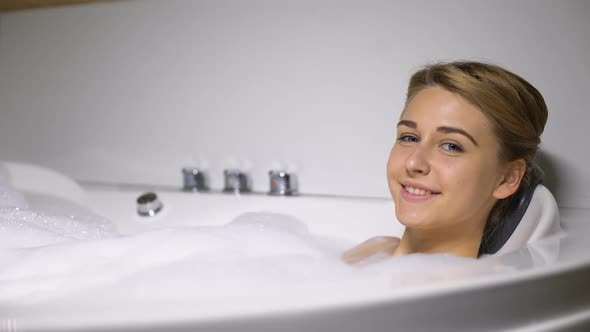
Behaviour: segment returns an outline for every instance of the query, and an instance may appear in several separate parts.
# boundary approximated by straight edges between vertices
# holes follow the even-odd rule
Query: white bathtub
[[[100,292],[82,292],[29,306],[12,306],[0,303],[0,330],[17,331],[48,330],[63,331],[112,330],[193,331],[416,331],[498,330],[541,331],[570,329],[581,330],[590,328],[590,246],[586,238],[590,233],[590,209],[561,209],[562,227],[566,233],[547,238],[505,255],[488,257],[477,262],[481,266],[501,269],[493,273],[471,273],[467,271],[451,271],[443,278],[413,282],[404,287],[392,287],[383,276],[364,276],[357,278],[315,283],[266,292],[254,291],[237,295],[220,292],[218,297],[203,298],[191,296],[164,301],[148,292],[132,293],[116,283],[102,288]],[[19,185],[26,191],[49,193],[86,206],[114,221],[121,232],[130,234],[164,226],[222,225],[243,212],[270,211],[293,215],[305,222],[311,233],[359,242],[375,235],[387,234],[400,235],[403,228],[395,222],[393,205],[389,199],[379,199],[307,196],[293,197],[272,197],[264,195],[227,195],[219,193],[188,193],[172,188],[149,188],[85,184],[78,189],[69,179],[51,176],[51,189],[35,188],[24,182]],[[136,214],[136,197],[148,190],[156,192],[165,206],[162,212],[151,219]]]

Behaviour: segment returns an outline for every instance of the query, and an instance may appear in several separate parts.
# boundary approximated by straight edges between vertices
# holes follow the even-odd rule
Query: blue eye
[[[464,151],[462,147],[457,144],[451,143],[445,143],[440,146],[445,150],[451,152],[462,152]]]
[[[398,139],[398,141],[403,142],[411,143],[415,143],[419,142],[419,140],[416,136],[412,135],[401,135]]]

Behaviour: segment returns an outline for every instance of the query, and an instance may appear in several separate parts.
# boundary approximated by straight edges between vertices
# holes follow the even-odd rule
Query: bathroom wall
[[[302,193],[378,196],[388,196],[384,165],[395,136],[395,123],[403,106],[404,92],[410,74],[423,64],[439,60],[472,59],[494,62],[523,75],[543,93],[551,111],[543,141],[541,158],[547,172],[547,182],[556,195],[561,206],[590,207],[589,135],[590,38],[590,3],[584,0],[416,1],[249,0],[183,0],[161,1],[140,0],[5,13],[0,14],[0,159],[28,161],[54,168],[80,180],[181,186],[180,168],[190,165],[208,168],[213,188],[221,188],[223,168],[238,167],[251,172],[255,191],[268,189],[267,170],[282,167],[297,172]]]

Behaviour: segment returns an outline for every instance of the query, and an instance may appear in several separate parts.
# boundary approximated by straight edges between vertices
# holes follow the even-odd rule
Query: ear
[[[518,189],[527,167],[524,159],[518,159],[508,163],[500,182],[494,191],[493,196],[497,199],[502,199],[506,198],[515,193]]]

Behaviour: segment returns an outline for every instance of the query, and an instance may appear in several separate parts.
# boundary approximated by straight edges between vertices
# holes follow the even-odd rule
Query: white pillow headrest
[[[549,190],[540,183],[536,187],[524,214],[513,231],[511,234],[498,234],[507,238],[504,244],[493,254],[502,254],[516,250],[528,244],[540,239],[560,232],[560,220],[558,207],[555,199]]]

